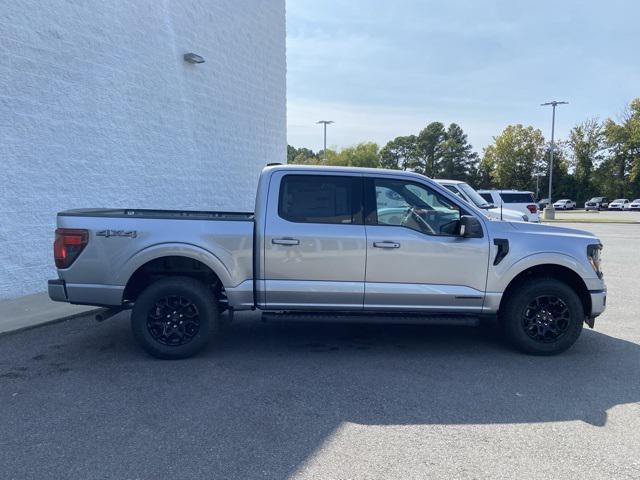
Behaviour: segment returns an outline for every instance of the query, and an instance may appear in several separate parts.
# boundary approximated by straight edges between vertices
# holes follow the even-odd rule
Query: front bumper
[[[606,307],[606,301],[607,293],[606,289],[604,290],[595,290],[590,291],[591,303],[591,313],[590,317],[594,318],[598,316],[603,313]]]

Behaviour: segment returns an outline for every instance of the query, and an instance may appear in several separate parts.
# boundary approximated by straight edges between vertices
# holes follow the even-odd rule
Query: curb
[[[103,308],[92,306],[71,305],[63,302],[55,302],[49,299],[47,292],[41,292],[12,299],[0,300],[0,335],[13,332],[20,331],[39,326],[63,321],[83,316],[95,314]]]
[[[44,321],[23,326],[19,326],[5,331],[0,331],[0,337],[8,336],[42,327],[59,323],[85,316],[93,316],[101,311],[105,311],[108,309],[99,307],[83,311],[77,312],[60,316]]]

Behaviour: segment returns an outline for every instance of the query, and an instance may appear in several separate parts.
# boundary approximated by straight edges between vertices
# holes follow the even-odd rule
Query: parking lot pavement
[[[540,478],[639,478],[640,470],[640,297],[637,293],[640,235],[638,225],[578,225],[602,236],[604,265],[609,290],[608,311],[596,321],[596,330],[585,330],[577,344],[563,355],[546,359],[521,355],[502,345],[489,329],[428,328],[416,326],[263,324],[255,314],[240,316],[220,341],[197,358],[174,362],[155,360],[145,355],[132,341],[125,313],[100,325],[86,317],[0,337],[0,478],[135,479],[177,478],[297,479]]]

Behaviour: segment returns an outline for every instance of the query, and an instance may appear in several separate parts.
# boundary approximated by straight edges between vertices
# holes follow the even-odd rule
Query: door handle
[[[275,238],[271,240],[272,244],[281,245],[291,246],[295,245],[299,245],[299,243],[300,243],[298,239],[289,238],[285,238],[275,239]]]
[[[375,242],[374,241],[373,246],[377,248],[400,248],[400,244],[396,242],[388,241],[382,241],[380,242]]]

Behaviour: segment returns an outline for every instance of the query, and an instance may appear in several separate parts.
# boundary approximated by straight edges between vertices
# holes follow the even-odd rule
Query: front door
[[[358,174],[343,174],[315,173],[306,170],[298,172],[292,171],[275,173],[271,181],[268,203],[269,207],[264,236],[264,290],[268,309],[297,310],[333,309],[344,310],[361,310],[363,305],[366,245],[362,211],[362,177]]]
[[[486,232],[483,238],[464,238],[459,235],[459,222],[461,215],[466,213],[463,207],[424,183],[390,177],[371,178],[365,180],[367,252],[365,295],[365,309],[384,310],[447,311],[476,313],[481,311],[483,306],[489,257],[489,244]]]

